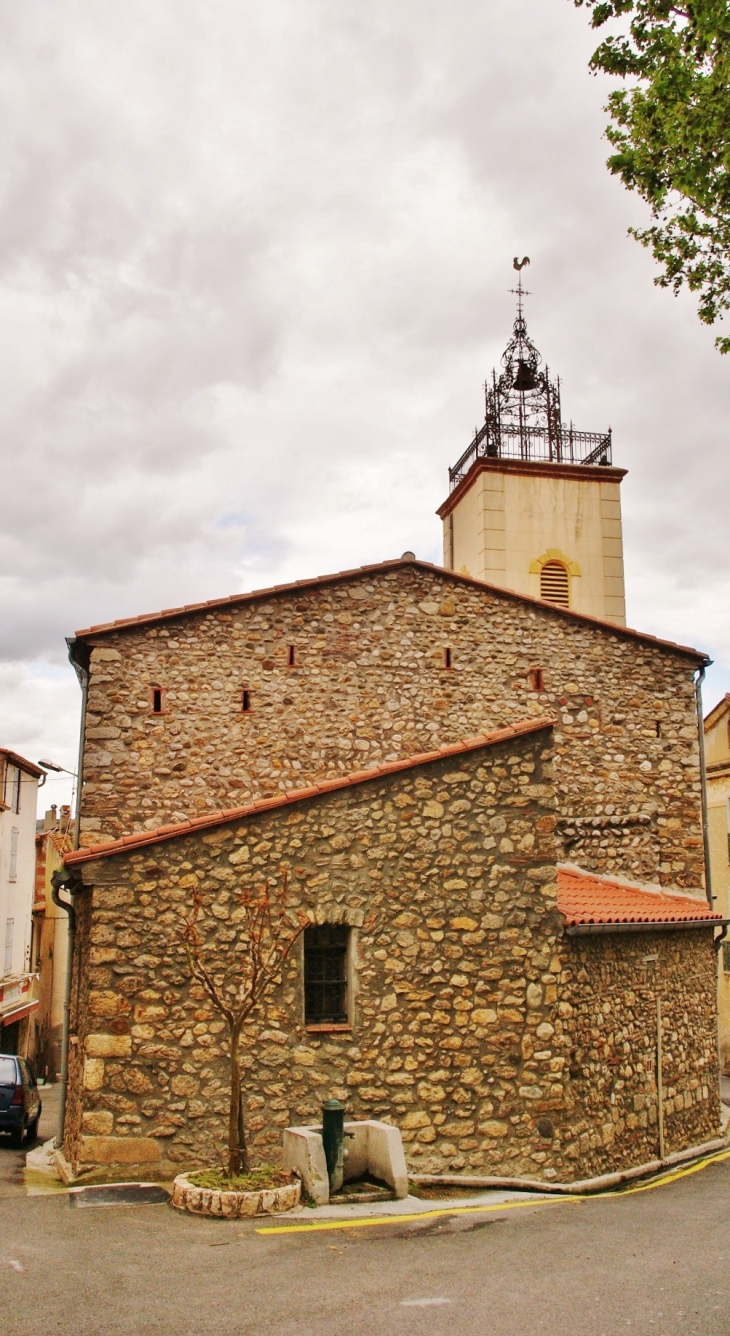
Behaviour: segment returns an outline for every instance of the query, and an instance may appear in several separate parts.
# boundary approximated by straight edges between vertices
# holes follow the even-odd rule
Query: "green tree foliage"
[[[616,19],[618,29],[606,37],[592,55],[591,68],[628,81],[624,88],[611,92],[607,108],[612,119],[606,134],[614,150],[606,165],[629,189],[637,191],[652,207],[652,226],[629,229],[652,252],[662,270],[655,283],[678,292],[683,285],[698,294],[699,318],[710,326],[730,308],[730,10],[729,0],[685,0],[685,4],[662,0],[574,0],[575,5],[590,7],[593,28],[600,28]],[[718,337],[715,345],[724,353],[730,351],[730,337]]]

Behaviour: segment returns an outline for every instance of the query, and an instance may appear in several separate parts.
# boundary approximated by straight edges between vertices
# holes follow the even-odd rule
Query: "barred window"
[[[551,560],[543,565],[540,575],[540,597],[544,600],[565,608],[570,607],[569,592],[569,578],[567,569],[562,562]]]
[[[307,927],[304,934],[304,964],[305,1024],[346,1024],[348,1020],[347,964],[350,930],[346,925],[328,925]]]

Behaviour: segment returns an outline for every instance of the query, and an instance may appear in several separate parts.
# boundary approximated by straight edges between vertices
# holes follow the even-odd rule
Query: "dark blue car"
[[[17,1148],[21,1148],[27,1135],[30,1140],[36,1139],[42,1107],[35,1079],[26,1061],[18,1056],[0,1054],[0,1132],[10,1132],[11,1144]]]

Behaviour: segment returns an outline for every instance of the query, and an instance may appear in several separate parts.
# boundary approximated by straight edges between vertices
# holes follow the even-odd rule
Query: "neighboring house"
[[[726,694],[705,719],[705,750],[711,881],[715,907],[724,917],[730,917],[730,694]],[[719,964],[719,1023],[721,1063],[724,1071],[730,1067],[730,941],[723,944]]]
[[[61,806],[59,813],[54,805],[46,813],[36,834],[36,879],[33,912],[33,963],[39,972],[39,1006],[33,1017],[35,1032],[33,1044],[35,1055],[34,1065],[37,1074],[52,1082],[56,1080],[60,1072],[64,993],[67,965],[68,915],[52,901],[52,875],[63,867],[65,855],[73,848],[73,822],[69,806]]]
[[[44,775],[42,769],[8,749],[0,748],[0,950],[0,1051],[32,1057],[30,1016],[38,1008],[37,979],[31,958],[32,940],[32,922],[35,876],[35,836],[38,780]]]
[[[564,846],[556,820],[562,803],[553,771],[553,726],[540,719],[364,772],[69,854],[66,861],[76,886],[83,1001],[76,1011],[65,1149],[75,1166],[110,1165],[116,1173],[168,1177],[188,1166],[216,1162],[228,1121],[225,1025],[188,973],[182,930],[195,894],[200,907],[198,926],[225,969],[242,930],[241,887],[288,887],[289,911],[310,921],[267,1005],[251,1016],[242,1038],[247,1136],[256,1159],[278,1160],[284,1126],[317,1122],[323,1097],[336,1096],[359,1118],[386,1118],[400,1126],[412,1170],[510,1175],[565,1182],[642,1163],[715,1138],[721,1129],[716,1042],[716,916],[703,898],[596,875],[561,863]],[[657,1073],[660,1027],[663,1041],[661,1119]]]
[[[405,557],[397,561],[87,629],[71,642],[71,656],[86,690],[80,808],[81,852],[66,859],[79,913],[70,1047],[67,1151],[78,1162],[185,1164],[222,1137],[225,1065],[216,1036],[221,1028],[187,978],[174,926],[199,886],[225,922],[241,880],[290,867],[302,909],[343,932],[354,995],[314,1039],[301,998],[304,962],[294,960],[267,1032],[256,1035],[255,1153],[270,1153],[272,1128],[315,1117],[319,1096],[344,1090],[358,1115],[389,1114],[406,1134],[423,1129],[417,1153],[436,1166],[464,1164],[559,1177],[619,1166],[655,1155],[657,1003],[666,1009],[665,1137],[672,1150],[712,1136],[718,1127],[714,934],[720,921],[703,900],[704,861],[695,674],[708,660],[705,654]],[[586,899],[576,918],[565,895],[566,864],[577,865]],[[639,916],[654,925],[648,936],[625,927]],[[514,725],[513,741],[492,735]]]

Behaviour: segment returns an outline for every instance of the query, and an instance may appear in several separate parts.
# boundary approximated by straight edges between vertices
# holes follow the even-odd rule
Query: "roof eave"
[[[435,573],[452,581],[487,591],[495,596],[536,608],[555,616],[581,625],[594,626],[617,636],[638,641],[691,658],[699,665],[709,666],[712,662],[709,655],[692,647],[678,644],[587,614],[560,608],[543,600],[483,581],[432,563],[413,558],[399,558],[354,569],[199,603],[102,624],[77,631],[74,637],[68,637],[69,655],[77,670],[82,661],[82,652],[89,653],[88,642],[100,636],[143,627],[185,616],[224,610],[237,606],[295,593],[304,593],[310,589],[411,567]]]
[[[44,770],[12,750],[8,748],[0,747],[0,756],[4,756],[12,764],[17,766],[33,777],[40,778],[45,774]],[[8,807],[4,803],[3,807]]]
[[[518,474],[532,474],[536,476],[591,477],[604,481],[621,482],[629,471],[612,465],[588,465],[563,462],[517,460],[481,456],[473,462],[468,471],[436,512],[443,521],[469,490],[480,473],[485,471]]]
[[[572,937],[638,932],[674,931],[701,928],[713,928],[729,926],[730,920],[718,917],[675,921],[633,922],[565,924],[565,935]]]

